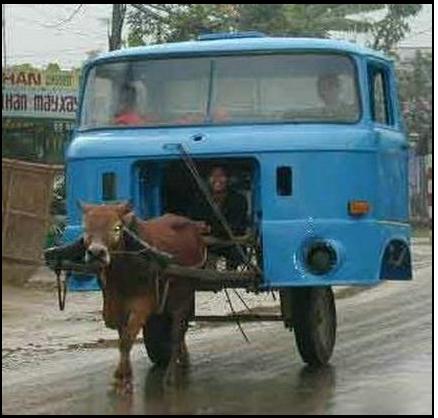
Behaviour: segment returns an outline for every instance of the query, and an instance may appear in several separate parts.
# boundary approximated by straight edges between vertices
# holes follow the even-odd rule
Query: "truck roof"
[[[276,52],[296,50],[299,51],[311,51],[340,52],[365,56],[370,56],[388,61],[392,60],[379,52],[347,41],[328,39],[311,38],[267,37],[261,36],[245,38],[241,36],[222,38],[216,38],[201,40],[153,45],[122,49],[102,54],[87,63],[90,64],[107,60],[140,57],[154,57],[161,56],[166,57],[189,56],[211,56],[238,53],[253,52]]]

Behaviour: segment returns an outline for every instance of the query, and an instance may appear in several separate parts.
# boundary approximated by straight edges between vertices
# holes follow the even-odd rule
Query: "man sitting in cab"
[[[318,76],[317,87],[318,94],[323,104],[322,112],[322,116],[327,118],[330,121],[353,121],[357,114],[356,104],[350,104],[345,102],[342,97],[342,84],[338,74],[330,73],[325,73]]]
[[[229,187],[229,175],[225,167],[218,165],[212,167],[209,172],[208,178],[208,182],[213,199],[217,206],[228,223],[234,236],[240,236],[245,234],[247,227],[247,215],[248,205],[245,197]],[[212,236],[230,242],[230,238],[222,224],[206,200],[203,199],[190,210],[190,216],[192,219],[205,221],[210,227]],[[243,262],[242,257],[235,245],[221,248],[213,248],[212,251],[216,255],[225,257],[227,261],[227,269],[236,269],[238,265]]]
[[[138,108],[138,100],[136,90],[134,86],[127,84],[122,87],[120,94],[119,110],[116,114],[114,118],[114,123],[117,125],[123,125],[136,126],[147,125],[152,124],[157,122],[157,119],[154,115],[150,114],[145,115],[140,112]]]

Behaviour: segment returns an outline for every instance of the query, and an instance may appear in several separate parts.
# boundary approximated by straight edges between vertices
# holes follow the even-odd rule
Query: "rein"
[[[133,231],[126,226],[124,224],[122,228],[124,232],[125,232],[139,244],[143,247],[145,247],[141,250],[134,251],[114,252],[111,253],[124,253],[139,254],[149,252],[159,257],[164,258],[169,263],[173,258],[172,254],[162,251],[143,240]]]

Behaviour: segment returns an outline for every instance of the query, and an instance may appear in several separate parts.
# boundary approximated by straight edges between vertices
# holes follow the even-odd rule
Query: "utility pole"
[[[123,25],[126,13],[127,5],[125,4],[113,4],[112,15],[111,28],[111,32],[109,35],[109,50],[111,51],[116,50],[121,48],[122,44],[122,33]]]
[[[2,3],[2,16],[3,42],[3,65],[4,71],[6,71],[7,63],[7,51],[6,32],[6,5]]]

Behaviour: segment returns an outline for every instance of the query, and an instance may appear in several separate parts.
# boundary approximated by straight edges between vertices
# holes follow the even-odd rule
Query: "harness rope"
[[[149,244],[145,241],[141,239],[138,235],[127,227],[123,225],[123,231],[127,233],[129,235],[140,244],[145,248],[137,251],[138,254],[145,253],[143,252],[149,251],[160,257],[162,257],[166,259],[166,261],[169,261],[174,258],[171,254],[164,251],[162,251],[155,247]],[[128,252],[131,253],[137,253],[135,252]]]
[[[127,227],[123,225],[123,230],[132,238],[145,248],[137,251],[115,251],[111,253],[120,254],[140,255],[147,252],[151,252],[155,255],[157,260],[162,267],[174,258],[171,254],[161,250],[151,245],[142,239],[133,231]],[[160,292],[160,283],[163,278],[161,274],[157,271],[155,274],[155,289],[156,299],[158,306],[158,314],[162,314],[164,310],[167,300],[168,296],[169,284],[169,279],[164,277],[164,287],[163,292]]]

